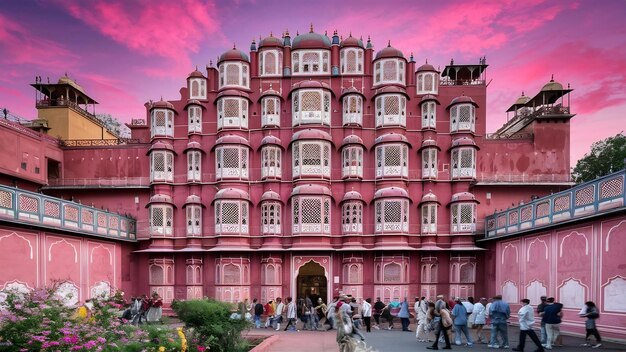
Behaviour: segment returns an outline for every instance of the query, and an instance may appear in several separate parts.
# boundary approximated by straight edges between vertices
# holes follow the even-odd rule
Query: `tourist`
[[[425,298],[426,297],[422,297],[418,300],[416,297],[416,302],[414,307],[416,316],[416,337],[419,342],[428,342],[427,336],[428,332],[427,326],[428,322],[427,318],[428,308],[428,303]]]
[[[493,304],[490,306],[489,315],[491,319],[491,339],[488,347],[495,348],[498,346],[498,333],[502,339],[502,348],[509,348],[508,332],[507,327],[507,321],[510,316],[510,308],[507,302],[503,301],[501,295],[497,295],[493,297]]]
[[[544,350],[538,337],[532,327],[534,323],[534,315],[533,310],[531,305],[530,307],[530,300],[525,298],[521,300],[522,305],[518,313],[519,324],[520,332],[519,339],[519,343],[517,347],[512,349],[514,351],[524,351],[526,336],[530,336],[531,340],[534,342],[537,347],[536,352],[543,352]]]
[[[259,329],[261,325],[261,315],[263,314],[264,308],[262,304],[255,298],[253,300],[254,318],[255,326],[258,330]]]
[[[317,316],[318,323],[321,322],[323,326],[324,325],[330,325],[330,328],[332,328],[330,321],[326,318],[326,314],[328,310],[327,306],[324,302],[320,296],[317,301],[317,306],[314,307],[314,310]]]
[[[376,325],[375,324],[375,329],[380,329],[380,318],[383,312],[384,307],[385,309],[385,304],[381,301],[380,297],[377,297],[375,303],[373,307],[373,315]]]
[[[350,306],[352,311],[352,317],[354,326],[358,329],[360,329],[362,324],[362,306],[357,303],[356,298],[352,297],[349,303]]]
[[[275,330],[278,331],[280,330],[280,325],[283,321],[284,303],[282,303],[282,299],[279,297],[275,299],[277,304],[276,306],[274,318],[275,326]]]
[[[462,339],[461,332],[466,336],[467,346],[473,346],[473,341],[468,329],[467,323],[468,321],[468,313],[465,307],[460,298],[457,297],[455,300],[455,305],[452,311],[453,320],[455,331],[455,345],[462,345]]]
[[[162,298],[157,294],[159,293],[154,292],[150,301],[150,306],[147,312],[146,317],[146,322],[151,323],[159,322],[162,316],[162,304],[163,306]]]
[[[297,309],[296,305],[293,301],[292,297],[287,297],[286,301],[287,303],[287,324],[284,330],[285,331],[289,330],[292,331],[299,331],[296,329],[297,313]]]
[[[556,303],[554,297],[550,297],[546,300],[547,304],[544,308],[543,313],[542,320],[545,324],[547,338],[546,343],[542,346],[546,349],[552,349],[553,346],[560,332],[560,326],[562,315],[562,304]]]
[[[474,323],[473,325],[476,329],[476,339],[477,343],[488,343],[488,339],[483,335],[484,333],[483,329],[486,322],[487,313],[485,305],[487,304],[487,299],[483,297],[474,306]]]
[[[448,335],[448,331],[450,330],[453,323],[450,312],[446,307],[447,306],[443,295],[437,295],[437,301],[434,306],[433,312],[434,316],[433,320],[434,320],[440,324],[436,328],[436,334],[434,342],[432,346],[428,346],[427,349],[433,350],[437,350],[439,349],[438,345],[440,336],[443,334],[443,338],[445,343],[444,349],[451,349],[450,339]]]
[[[585,303],[584,313],[579,315],[582,317],[586,317],[585,326],[586,331],[585,342],[582,346],[590,346],[593,348],[597,348],[602,347],[601,338],[596,326],[596,321],[599,317],[599,312],[594,302],[589,301]],[[591,335],[595,336],[596,344],[592,345],[590,342],[590,337]]]
[[[371,332],[371,321],[372,311],[371,298],[367,298],[364,302],[362,306],[363,315],[363,319],[366,327],[366,332]]]
[[[540,297],[541,303],[537,305],[537,314],[542,317],[544,309],[547,304],[546,299],[547,301],[547,296],[542,296]],[[546,344],[547,340],[547,335],[545,325],[545,323],[542,318],[540,326],[540,331],[541,337],[540,339],[542,344]]]
[[[384,307],[382,311],[381,316],[383,318],[387,321],[388,325],[388,330],[392,330],[394,325],[394,320],[393,322],[394,317],[392,313],[392,309],[394,309],[393,305],[397,304],[398,309],[399,307],[399,302],[396,302],[398,303],[392,301]]]
[[[264,314],[266,315],[266,319],[265,328],[267,328],[271,326],[272,325],[272,321],[274,317],[274,309],[273,300],[270,300],[265,304],[264,309]]]
[[[408,302],[406,296],[400,306],[400,310],[398,314],[398,318],[399,317],[401,321],[402,331],[406,331],[410,332],[409,326],[410,322],[409,317],[410,319],[409,307]]]
[[[335,316],[336,310],[336,306],[339,301],[339,297],[335,296],[334,298],[333,296],[333,302],[331,302],[328,306],[327,312],[326,315],[328,322],[329,320],[330,329],[336,328]]]

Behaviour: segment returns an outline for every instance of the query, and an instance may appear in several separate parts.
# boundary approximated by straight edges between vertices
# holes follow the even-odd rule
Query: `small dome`
[[[315,129],[304,129],[306,130],[301,130],[297,132],[292,135],[292,142],[299,140],[324,140],[328,141],[332,143],[332,137],[326,132],[321,130]]]
[[[433,65],[427,63],[417,68],[416,72],[427,72],[425,71],[432,72],[438,72],[434,67]]]
[[[515,105],[519,106],[524,105],[529,101],[530,101],[530,97],[526,96],[523,93],[515,102],[513,105]],[[544,87],[545,89],[545,86]]]
[[[267,96],[276,96],[280,98],[281,98],[282,101],[283,99],[281,95],[280,92],[277,91],[273,89],[268,89],[261,93],[260,98]]]
[[[228,96],[235,97],[243,97],[249,100],[251,100],[250,99],[249,95],[245,92],[239,90],[233,89],[226,89],[222,91],[217,95],[218,99],[222,97]],[[217,102],[217,98],[215,102],[216,104]]]
[[[266,201],[278,201],[282,203],[282,201],[280,195],[276,192],[270,190],[265,192],[264,192],[260,200],[261,202]]]
[[[171,103],[167,101],[164,101],[161,97],[161,100],[156,102],[153,102],[150,108],[151,109],[160,108],[164,108],[172,110],[175,110],[174,105]]]
[[[190,141],[187,145],[184,151],[186,152],[189,150],[199,150],[203,151],[200,143],[195,141]]]
[[[421,99],[419,104],[421,105],[423,103],[429,101],[434,101],[438,104],[436,105],[440,105],[440,103],[435,95],[429,94],[425,94]]]
[[[152,196],[151,196],[149,201],[146,205],[146,208],[150,206],[152,204],[169,204],[173,205],[173,201],[171,197],[171,196],[163,194],[156,194]]]
[[[345,47],[355,47],[364,48],[364,46],[362,40],[354,37],[350,34],[350,36],[342,41],[341,41],[340,45],[342,48]]]
[[[184,110],[187,110],[189,106],[193,105],[198,106],[202,107],[201,108],[206,110],[206,108],[199,100],[193,99],[189,99],[186,104],[184,108]]]
[[[199,71],[197,69],[193,71],[188,75],[188,78],[205,78],[203,74]]]
[[[345,95],[354,94],[360,95],[364,97],[365,99],[365,95],[359,90],[356,87],[352,86],[351,87],[345,88],[343,88],[341,94],[340,98],[343,98]]]
[[[542,87],[541,92],[550,91],[562,91],[563,89],[563,85],[558,82],[554,81],[554,79],[551,79],[549,82]]]
[[[376,89],[375,94],[374,92],[373,98],[379,95],[384,94],[401,94],[405,95],[409,100],[410,98],[405,89],[401,87],[394,85],[387,85],[380,88]]]
[[[259,49],[263,48],[272,47],[283,47],[283,43],[282,39],[275,37],[274,38],[272,34],[269,35],[271,36],[262,39],[259,43]]]
[[[469,103],[475,106],[476,107],[478,107],[478,105],[472,98],[468,96],[462,95],[463,96],[455,97],[446,108],[447,109],[449,109],[456,104]]]
[[[430,202],[434,202],[439,203],[436,195],[430,191],[429,192],[429,193],[424,194],[421,200],[420,204]]]
[[[310,88],[320,88],[332,91],[331,87],[327,84],[327,83],[316,80],[303,80],[292,85],[292,87],[291,92],[292,92],[299,89]]]
[[[201,201],[201,200],[200,196],[196,195],[191,195],[187,197],[185,201],[185,206],[188,205],[203,205]]]
[[[399,142],[408,144],[410,147],[410,144],[408,140],[404,135],[396,133],[387,133],[376,138],[374,144],[375,145],[383,143],[386,143]]]
[[[250,147],[250,146],[247,140],[241,136],[229,134],[230,135],[226,135],[219,138],[215,141],[215,146],[223,144],[231,144],[244,145]]]
[[[409,198],[407,191],[401,188],[395,187],[388,187],[379,190],[375,192],[374,199],[385,198],[395,198],[400,197],[405,198]]]
[[[452,195],[450,203],[462,202],[466,202],[469,201],[479,203],[475,198],[475,197],[472,193],[466,192],[461,192],[453,195]]]
[[[233,188],[225,188],[227,189],[222,189],[217,192],[215,196],[213,201],[220,199],[237,199],[249,201],[249,194],[245,191],[239,189]]]
[[[363,140],[358,136],[356,135],[349,135],[343,139],[341,146],[343,147],[344,146],[352,144],[358,144],[364,146]]]
[[[234,48],[227,51],[220,56],[218,62],[218,66],[221,62],[226,61],[244,61],[249,63],[250,61],[247,54],[235,48]]]
[[[363,197],[362,196],[359,192],[355,191],[350,191],[346,193],[345,193],[341,201],[342,202],[353,200],[363,201]]]
[[[294,188],[291,194],[291,197],[301,195],[321,195],[332,196],[331,192],[326,186],[315,184],[307,184],[305,185],[301,185]]]
[[[153,151],[158,150],[166,150],[174,152],[174,149],[172,145],[166,142],[160,141],[155,142],[157,143],[152,144],[150,148],[149,149],[147,154],[149,154]]]
[[[80,85],[76,83],[76,81],[67,76],[67,74],[58,79],[58,84],[67,84],[73,87],[82,93],[85,94],[85,93],[84,89]]]
[[[420,148],[418,149],[421,151],[423,149],[431,147],[438,148],[436,149],[440,150],[442,149],[438,146],[436,141],[432,139],[427,139],[423,141]]]
[[[282,148],[282,143],[280,139],[272,135],[270,135],[263,137],[263,139],[261,141],[261,147],[267,145],[276,145]]]
[[[395,48],[391,47],[390,42],[387,47],[379,51],[376,55],[375,60],[381,59],[384,58],[401,58],[405,59],[403,53],[399,50]]]
[[[331,45],[331,40],[325,35],[315,33],[311,31],[311,32],[299,35],[294,38],[292,43],[292,47],[294,50],[299,49],[330,49]]]
[[[477,148],[475,149],[479,149],[475,142],[472,138],[466,137],[462,137],[453,140],[450,149],[451,149],[464,146],[471,146]]]

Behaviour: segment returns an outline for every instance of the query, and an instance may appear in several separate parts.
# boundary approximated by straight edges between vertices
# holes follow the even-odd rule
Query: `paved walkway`
[[[277,335],[270,340],[270,344],[257,352],[269,351],[274,352],[298,352],[339,351],[335,340],[336,334],[335,330],[326,332],[320,331],[306,331],[292,332],[276,331],[269,329],[252,329],[247,333],[252,336],[266,336]],[[431,344],[417,342],[414,332],[404,332],[397,330],[373,330],[372,333],[365,333],[367,344],[380,352],[429,351],[426,347]],[[564,336],[564,347],[555,347],[552,351],[556,352],[593,351],[626,351],[626,345],[611,343],[604,343],[600,349],[594,349],[579,346],[585,341],[582,337]],[[479,351],[496,351],[493,349],[489,349],[483,344],[470,347],[453,345],[453,350],[470,352]],[[518,342],[519,330],[515,327],[509,327],[509,333],[510,347],[516,347]],[[525,351],[534,351],[534,344],[527,338]]]

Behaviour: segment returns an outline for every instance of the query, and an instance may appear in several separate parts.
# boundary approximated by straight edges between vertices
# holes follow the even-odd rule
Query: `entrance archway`
[[[297,299],[309,296],[313,302],[317,302],[317,299],[321,297],[327,304],[328,290],[327,286],[328,282],[325,273],[324,267],[317,263],[311,260],[299,268],[297,279]]]

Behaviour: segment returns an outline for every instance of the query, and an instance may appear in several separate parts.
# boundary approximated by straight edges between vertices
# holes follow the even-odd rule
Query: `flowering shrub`
[[[0,305],[0,345],[3,350],[20,351],[46,350],[63,351],[181,351],[184,343],[179,334],[167,327],[154,325],[137,327],[130,325],[118,318],[118,312],[122,306],[115,296],[105,300],[92,299],[93,307],[90,311],[84,307],[78,309],[66,307],[54,293],[54,289],[39,289],[27,294],[16,292],[8,292],[4,301]]]

